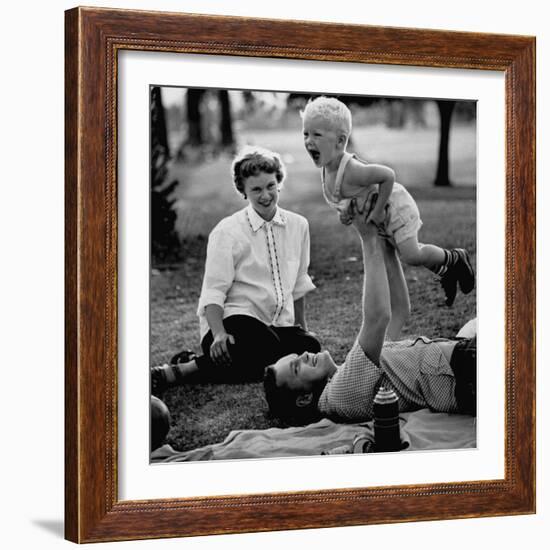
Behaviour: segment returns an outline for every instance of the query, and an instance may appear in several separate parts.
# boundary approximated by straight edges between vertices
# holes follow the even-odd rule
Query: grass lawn
[[[307,317],[310,330],[316,332],[324,348],[329,349],[336,361],[343,361],[355,338],[361,322],[362,263],[359,242],[353,229],[344,227],[322,199],[318,173],[302,151],[301,136],[289,131],[249,135],[241,134],[243,141],[260,143],[281,153],[287,165],[288,177],[281,195],[280,205],[306,216],[310,223],[311,243],[310,273],[318,289],[307,296]],[[172,355],[184,347],[199,351],[200,347],[196,309],[201,286],[208,233],[218,221],[246,204],[233,190],[228,176],[231,159],[219,158],[191,169],[181,166],[174,167],[174,175],[182,182],[177,191],[179,215],[178,228],[183,237],[183,263],[155,267],[151,279],[151,364],[167,362]],[[355,137],[358,151],[367,150],[365,143],[376,143],[377,156],[366,155],[370,160],[387,163],[395,168],[400,182],[406,185],[417,201],[424,224],[419,239],[446,247],[466,247],[475,263],[476,257],[475,129],[461,126],[451,136],[451,178],[460,185],[447,189],[433,188],[430,183],[435,171],[434,151],[438,135],[432,130],[409,130],[396,135],[382,128],[356,131]],[[175,448],[182,451],[221,441],[234,429],[258,429],[281,425],[267,416],[261,384],[209,385],[203,384],[179,387],[165,392],[164,399],[171,412],[173,423],[167,440]],[[412,313],[403,335],[452,336],[469,319],[476,315],[476,292],[464,297],[460,293],[452,309],[443,305],[443,293],[435,276],[425,269],[404,266],[411,297]],[[390,160],[392,156],[398,160],[396,167]]]

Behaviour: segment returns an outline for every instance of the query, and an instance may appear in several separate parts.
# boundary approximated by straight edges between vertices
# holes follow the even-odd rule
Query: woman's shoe
[[[170,364],[175,365],[179,364],[186,363],[196,358],[198,356],[191,350],[185,349],[174,355],[170,360]]]
[[[165,372],[163,366],[155,366],[150,368],[151,386],[151,395],[158,397],[162,396],[164,392],[168,389],[170,385],[167,380]]]

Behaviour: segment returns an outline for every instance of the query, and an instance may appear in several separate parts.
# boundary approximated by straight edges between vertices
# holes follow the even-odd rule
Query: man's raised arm
[[[385,240],[382,244],[385,260],[390,295],[391,309],[391,319],[386,334],[386,338],[390,340],[396,340],[400,338],[402,326],[403,327],[410,315],[410,299],[407,285],[402,266],[397,254],[396,249]]]
[[[361,240],[364,268],[363,301],[363,320],[358,339],[360,345],[371,361],[378,365],[381,351],[385,338],[386,331],[391,318],[390,294],[383,249],[383,244],[374,223],[365,223],[365,216],[357,213],[352,222]]]

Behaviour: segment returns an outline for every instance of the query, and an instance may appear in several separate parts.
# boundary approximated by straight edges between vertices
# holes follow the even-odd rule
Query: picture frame
[[[75,8],[66,12],[65,181],[66,196],[65,255],[66,322],[65,377],[65,428],[66,448],[65,537],[77,543],[338,526],[535,513],[535,41],[532,37],[335,24],[91,8]],[[498,71],[505,75],[506,114],[505,377],[505,477],[462,482],[323,490],[309,490],[268,494],[209,496],[131,501],[118,500],[118,323],[117,60],[121,50],[156,51],[176,53],[273,58]]]

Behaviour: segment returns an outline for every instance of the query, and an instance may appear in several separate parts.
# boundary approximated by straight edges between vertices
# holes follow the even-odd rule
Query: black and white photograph
[[[2,298],[5,376],[2,469],[5,549],[67,550],[70,544],[94,544],[94,550],[132,545],[155,550],[265,550],[355,547],[462,550],[483,540],[502,550],[545,549],[550,519],[550,405],[549,401],[550,311],[546,281],[550,276],[550,192],[550,130],[550,44],[545,3],[528,0],[516,5],[467,1],[448,7],[435,0],[357,3],[353,1],[97,0],[86,2],[7,2],[3,21],[4,112],[2,226],[3,241]],[[390,357],[394,343],[431,341],[448,349],[478,334],[475,414],[447,411],[406,391],[405,369],[418,378],[428,373],[416,363],[398,371]],[[403,188],[418,211],[416,242],[445,251],[464,251],[475,276],[473,290],[464,293],[457,272],[452,306],[440,274],[407,256],[387,225],[394,192]],[[306,107],[319,97],[339,100],[351,113],[350,127],[327,116],[328,143],[311,134]],[[250,214],[257,230],[231,248],[232,266],[221,263],[238,213]],[[227,324],[236,299],[272,346],[264,345],[257,333]],[[377,381],[358,372],[354,396],[344,382],[337,405],[336,383],[355,369],[370,369]],[[289,356],[297,384],[292,386],[272,367]],[[257,264],[245,290],[236,286],[248,261]],[[287,237],[290,221],[298,221],[309,242]],[[211,274],[230,287],[215,297]],[[302,335],[301,344],[282,342],[284,332]],[[362,361],[345,361],[354,348]]]
[[[477,126],[476,101],[470,100],[252,90],[150,86],[150,314],[151,462],[182,462],[476,448],[477,377],[476,252]]]

